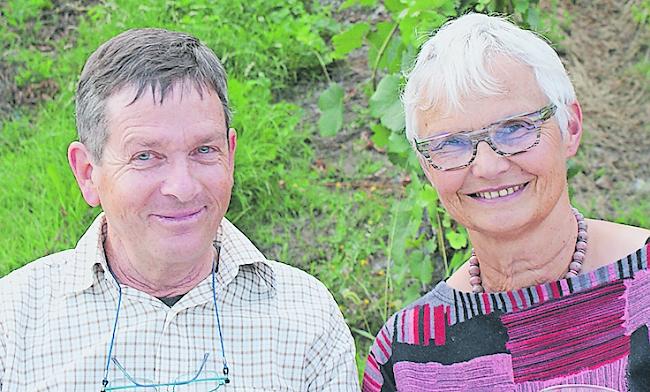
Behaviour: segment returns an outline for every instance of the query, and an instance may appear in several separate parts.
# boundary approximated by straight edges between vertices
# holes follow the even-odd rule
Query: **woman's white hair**
[[[574,89],[564,68],[557,54],[544,39],[530,31],[522,29],[501,17],[471,13],[446,23],[422,46],[414,67],[408,76],[408,80],[402,97],[406,119],[406,136],[411,143],[418,132],[416,115],[418,111],[433,109],[444,103],[446,110],[462,110],[462,99],[471,95],[492,96],[501,93],[502,89],[497,80],[489,73],[490,61],[499,55],[505,55],[518,62],[531,67],[541,90],[549,100],[557,106],[556,118],[563,135],[566,131],[570,113],[568,106],[576,100]]]

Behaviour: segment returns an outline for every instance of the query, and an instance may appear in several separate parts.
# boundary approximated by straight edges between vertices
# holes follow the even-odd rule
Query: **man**
[[[231,195],[237,138],[230,124],[225,72],[213,52],[191,35],[156,29],[127,30],[102,45],[87,59],[77,90],[76,112],[79,141],[70,144],[67,157],[84,198],[90,206],[101,205],[103,211],[73,249],[43,257],[0,280],[0,391],[36,391],[163,390],[186,391],[230,390],[249,391],[349,391],[358,389],[352,337],[332,296],[320,282],[300,270],[266,259],[243,234],[224,218]]]
[[[575,384],[595,385],[610,391],[650,391],[650,343],[648,339],[650,230],[586,218],[570,205],[565,162],[576,154],[582,134],[582,113],[571,82],[557,54],[542,38],[499,17],[470,13],[448,22],[423,45],[405,88],[406,132],[426,176],[449,215],[466,228],[472,246],[471,255],[448,279],[437,284],[431,291],[393,315],[379,331],[368,357],[363,383],[363,392],[412,391],[546,391],[549,386]]]

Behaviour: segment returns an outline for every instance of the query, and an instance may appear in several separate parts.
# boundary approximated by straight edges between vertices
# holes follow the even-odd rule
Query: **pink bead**
[[[478,266],[479,265],[478,260],[479,259],[475,256],[471,256],[468,261],[469,261],[469,264],[472,265]]]
[[[586,222],[582,221],[579,221],[578,224],[578,228],[584,230],[586,230],[587,227]]]
[[[587,248],[587,243],[584,241],[578,241],[576,244],[576,250],[586,250]]]
[[[475,265],[470,265],[469,270],[469,274],[472,276],[479,276],[480,274],[480,270],[479,266]]]
[[[479,285],[483,282],[479,276],[472,276],[471,278],[470,276],[469,282],[472,286]]]
[[[472,287],[472,292],[475,293],[480,293],[484,292],[484,288],[482,286],[478,285]]]
[[[572,270],[580,272],[582,268],[582,264],[578,262],[574,261],[569,264],[569,269]]]
[[[577,237],[579,241],[585,241],[586,243],[587,237],[587,231],[583,230],[579,230],[578,233],[578,237]]]
[[[566,275],[564,276],[567,278],[572,278],[577,276],[577,273],[574,271],[570,271],[572,270],[568,271]]]

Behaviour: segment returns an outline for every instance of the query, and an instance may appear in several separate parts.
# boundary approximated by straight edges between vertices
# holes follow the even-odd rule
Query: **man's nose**
[[[200,189],[200,185],[193,172],[190,163],[186,161],[173,162],[168,166],[168,170],[161,186],[161,192],[163,195],[175,197],[179,202],[188,202],[193,200],[197,195]]]
[[[490,178],[494,178],[508,170],[510,166],[510,161],[505,157],[499,154],[491,147],[487,141],[479,141],[477,147],[476,155],[470,167],[473,175],[477,177]]]

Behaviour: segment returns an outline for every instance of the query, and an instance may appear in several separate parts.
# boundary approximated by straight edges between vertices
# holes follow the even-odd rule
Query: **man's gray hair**
[[[215,53],[196,38],[188,34],[160,29],[132,29],[118,35],[101,45],[88,59],[82,71],[76,93],[76,120],[79,139],[89,150],[93,159],[100,161],[104,148],[109,136],[105,109],[107,99],[124,87],[133,86],[137,91],[131,104],[141,97],[149,89],[154,99],[162,104],[165,97],[177,83],[190,83],[202,97],[204,89],[211,89],[217,94],[223,106],[226,129],[229,128],[231,114],[228,105],[226,73]]]
[[[416,116],[418,111],[432,109],[444,103],[447,110],[462,110],[462,98],[475,94],[481,96],[489,96],[502,93],[503,89],[489,71],[493,60],[499,55],[504,55],[532,69],[539,87],[549,100],[557,106],[556,118],[561,130],[565,134],[570,114],[568,106],[576,100],[574,89],[568,76],[557,54],[544,39],[530,31],[522,29],[500,17],[471,13],[446,23],[440,30],[423,45],[413,69],[410,74],[402,97],[406,116],[406,136],[411,143],[418,133]]]

